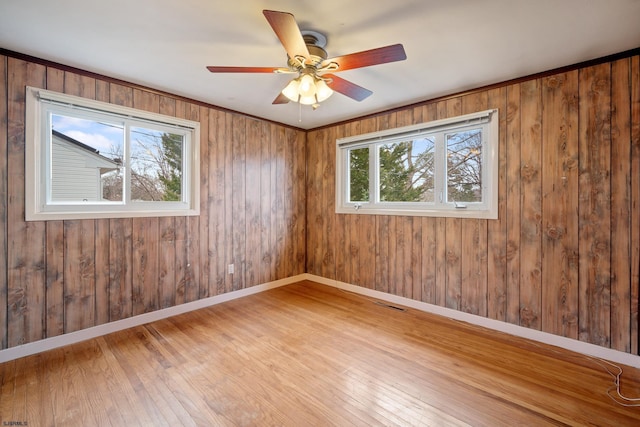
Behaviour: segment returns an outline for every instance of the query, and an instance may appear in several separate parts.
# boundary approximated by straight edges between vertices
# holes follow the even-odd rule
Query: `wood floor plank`
[[[0,364],[0,422],[25,421],[28,425],[165,426],[305,426],[309,425],[414,426],[614,425],[631,426],[640,424],[640,408],[623,407],[606,395],[613,382],[602,363],[589,357],[411,309],[396,310],[367,297],[304,281],[40,354]],[[631,397],[640,396],[640,370],[623,367],[622,390]]]

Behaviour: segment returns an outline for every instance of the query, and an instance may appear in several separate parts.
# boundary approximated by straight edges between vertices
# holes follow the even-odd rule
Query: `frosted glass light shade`
[[[316,82],[316,94],[317,102],[321,102],[327,99],[333,94],[333,90],[328,86],[324,80],[320,79],[319,78]]]
[[[280,92],[291,101],[294,102],[298,102],[304,105],[315,105],[327,99],[333,94],[333,90],[327,85],[325,81],[310,74],[303,74],[303,75],[290,81],[288,85]]]
[[[282,91],[281,93],[289,99],[290,101],[294,102],[298,102],[299,95],[298,92],[299,85],[299,81],[298,79],[294,79],[289,82],[289,83]]]

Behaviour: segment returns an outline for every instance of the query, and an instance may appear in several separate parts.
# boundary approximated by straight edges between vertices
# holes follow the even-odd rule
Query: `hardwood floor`
[[[590,358],[414,310],[402,311],[376,304],[370,299],[311,282],[302,282],[62,348],[0,365],[0,425],[58,426],[215,426],[434,425],[512,426],[577,425],[628,426],[640,424],[640,407],[622,407],[606,394],[613,381],[602,363]],[[640,371],[624,366],[621,391],[633,397],[640,396]]]

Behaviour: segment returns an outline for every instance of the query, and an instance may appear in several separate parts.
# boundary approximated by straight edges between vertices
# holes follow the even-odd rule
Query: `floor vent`
[[[398,311],[404,312],[408,310],[405,308],[400,307],[392,305],[379,301],[375,301],[375,304],[384,307]]]

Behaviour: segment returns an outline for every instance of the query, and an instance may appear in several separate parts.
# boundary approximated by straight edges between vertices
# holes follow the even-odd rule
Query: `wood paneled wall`
[[[638,355],[638,307],[640,255],[640,57],[631,57],[449,98],[311,132],[307,136],[307,225],[307,272],[337,280],[595,344]],[[499,220],[487,220],[371,215],[335,214],[335,142],[337,138],[479,111],[490,108],[500,109],[499,186]]]
[[[0,348],[7,348],[215,295],[303,273],[305,268],[305,132],[190,103],[177,98],[12,57],[0,56]],[[201,212],[199,216],[181,217],[24,222],[25,124],[25,85],[33,86],[198,121],[201,125],[200,181],[201,189]],[[227,264],[235,263],[235,274],[227,275]]]
[[[639,354],[638,304],[640,268],[640,58],[636,56],[435,101],[307,133],[116,82],[0,54],[0,294],[0,349],[7,348],[305,272],[632,353]],[[24,222],[25,84],[199,121],[201,125],[201,215],[184,217]],[[335,138],[490,109],[500,109],[499,220],[335,214]],[[226,274],[229,263],[235,264],[236,275]]]

